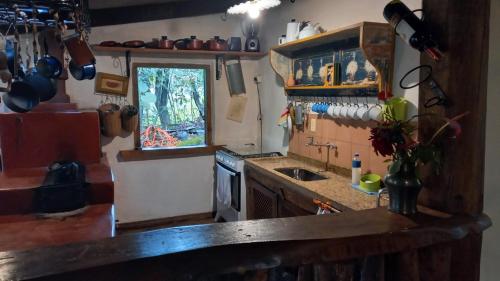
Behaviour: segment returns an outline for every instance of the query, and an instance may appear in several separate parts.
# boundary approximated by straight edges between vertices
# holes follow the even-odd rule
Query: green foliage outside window
[[[137,86],[139,98],[140,126],[141,144],[143,148],[166,147],[183,147],[206,145],[205,135],[206,127],[205,117],[206,113],[206,72],[205,68],[159,67],[137,67]]]

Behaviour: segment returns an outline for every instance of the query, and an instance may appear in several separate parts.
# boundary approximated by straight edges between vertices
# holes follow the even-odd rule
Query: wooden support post
[[[460,120],[464,133],[451,145],[445,147],[444,154],[444,164],[440,175],[427,182],[420,199],[421,203],[426,206],[454,214],[462,214],[479,215],[483,209],[484,161],[485,144],[485,128],[489,30],[489,14],[490,0],[463,1],[439,0],[441,1],[423,0],[423,7],[425,18],[430,30],[434,31],[439,42],[445,53],[441,61],[437,62],[432,61],[425,53],[421,55],[421,64],[431,65],[433,69],[432,75],[453,103],[447,108],[437,106],[427,109],[424,106],[425,101],[434,95],[427,86],[420,87],[419,113],[434,113],[448,117],[452,117],[470,110],[469,115]],[[443,122],[428,118],[420,118],[419,123],[419,135],[426,140]]]
[[[449,118],[469,110],[470,114],[461,120],[463,133],[453,144],[445,147],[444,154],[444,165],[439,176],[433,177],[426,185],[419,199],[420,204],[453,214],[464,214],[479,216],[483,210],[485,131],[488,57],[490,0],[463,1],[441,0],[423,0],[423,9],[425,16],[425,21],[434,33],[445,54],[441,61],[435,62],[422,53],[421,63],[431,65],[433,69],[433,77],[451,100],[452,104],[449,108],[434,107],[427,110],[424,106],[425,101],[434,95],[426,86],[420,88],[419,113],[435,113]],[[470,235],[451,246],[451,278],[438,280],[479,280],[479,275],[481,244],[481,235]],[[426,140],[439,124],[434,120],[420,118],[419,123],[419,136]]]

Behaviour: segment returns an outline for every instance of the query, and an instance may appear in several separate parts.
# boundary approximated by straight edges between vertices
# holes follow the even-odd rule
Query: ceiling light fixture
[[[249,18],[255,19],[260,16],[261,11],[275,7],[281,4],[281,0],[251,0],[231,7],[227,10],[228,14],[248,14]]]

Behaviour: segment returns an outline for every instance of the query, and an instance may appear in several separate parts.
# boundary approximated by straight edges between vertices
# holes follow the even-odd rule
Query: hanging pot
[[[23,81],[29,84],[34,88],[37,93],[39,97],[41,102],[47,101],[53,98],[57,93],[57,82],[55,79],[49,78],[37,72],[33,72],[25,76]]]
[[[63,39],[64,43],[73,62],[78,66],[83,67],[81,66],[91,65],[95,64],[96,60],[87,42],[81,38],[79,34],[74,34]]]
[[[3,101],[8,108],[13,111],[19,113],[24,113],[30,111],[39,104],[40,100],[39,96],[35,88],[29,84],[23,81],[17,81],[13,82],[10,87],[10,91],[3,96]]]
[[[136,106],[132,105],[127,105],[122,108],[121,113],[121,119],[122,129],[128,132],[132,132],[136,130],[138,125],[138,109]]]
[[[389,198],[389,210],[395,213],[407,215],[411,215],[417,213],[417,199],[422,187],[422,183],[416,175],[414,163],[403,161],[399,170],[395,173],[388,173],[384,179],[384,185],[388,188]]]
[[[36,65],[37,73],[47,78],[57,78],[61,75],[62,71],[62,66],[58,59],[46,53],[43,57],[39,59]]]
[[[98,109],[99,116],[101,127],[101,132],[104,136],[111,137],[115,137],[120,135],[122,130],[121,117],[120,107],[116,104],[110,103],[101,105]]]
[[[72,59],[69,64],[69,68],[70,72],[75,79],[78,80],[91,80],[95,78],[96,72],[95,64],[92,64],[80,66],[76,64]]]
[[[62,71],[62,66],[60,62],[54,57],[47,54],[45,56],[38,60],[36,67],[38,74],[48,78],[57,78],[61,75]]]

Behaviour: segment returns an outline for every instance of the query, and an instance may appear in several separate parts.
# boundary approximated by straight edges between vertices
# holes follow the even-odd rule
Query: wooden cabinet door
[[[278,203],[278,217],[283,218],[287,217],[304,216],[310,215],[313,214],[309,212],[287,201],[283,199],[280,199]]]
[[[277,194],[267,188],[263,186],[259,183],[251,179],[247,179],[247,213],[248,219],[261,219],[274,218],[278,217],[278,198]]]

